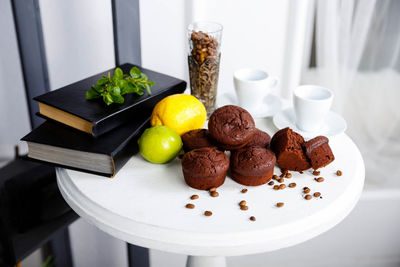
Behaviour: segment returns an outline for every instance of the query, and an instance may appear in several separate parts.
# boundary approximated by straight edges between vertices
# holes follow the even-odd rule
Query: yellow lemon
[[[166,97],[156,104],[153,110],[150,121],[152,126],[166,126],[176,131],[180,135],[181,135],[191,130],[203,128],[204,125],[207,118],[206,110],[203,104],[195,97],[191,95],[183,94],[177,94]]]

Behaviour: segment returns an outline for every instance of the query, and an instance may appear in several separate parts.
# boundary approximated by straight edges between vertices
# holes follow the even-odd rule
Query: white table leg
[[[226,267],[226,261],[225,257],[219,256],[188,256],[187,261],[186,267]]]

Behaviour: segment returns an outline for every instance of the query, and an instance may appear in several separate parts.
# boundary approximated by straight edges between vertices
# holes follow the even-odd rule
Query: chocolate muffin
[[[265,148],[268,148],[269,144],[270,144],[271,138],[269,134],[256,128],[255,131],[254,135],[252,136],[250,140],[247,144],[246,146],[257,146]]]
[[[309,159],[311,163],[311,167],[315,170],[319,168],[324,167],[329,164],[335,159],[330,147],[328,143],[329,141],[327,137],[323,136],[318,136],[308,141],[303,144],[304,150],[306,155]]]
[[[214,187],[218,187],[224,183],[229,167],[229,160],[226,154],[214,147],[205,147],[203,148],[195,149],[185,154],[182,160],[182,167],[184,178],[187,184],[191,187],[201,190],[207,190]]]
[[[256,146],[250,146],[232,152],[231,157],[231,173],[232,179],[239,183],[243,185],[250,186],[256,186],[264,184],[271,180],[273,174],[276,161],[275,155],[271,150]]]
[[[209,137],[208,130],[206,129],[195,129],[197,130],[192,130],[182,135],[181,138],[183,142],[183,148],[185,152],[188,152],[194,149],[205,147],[209,147],[214,146],[211,142]]]
[[[299,134],[295,132],[291,129],[287,127],[287,128],[282,129],[275,133],[271,140],[270,146],[272,150],[276,155],[278,164],[280,168],[286,170],[299,171],[303,171],[310,168],[310,164],[303,150],[304,138]]]
[[[212,115],[210,116],[208,124],[209,133],[213,140],[215,140],[222,149],[231,150],[238,149],[244,147],[248,143],[255,132],[255,124],[253,119],[249,112],[244,109],[237,106],[231,105],[226,105],[214,111]]]

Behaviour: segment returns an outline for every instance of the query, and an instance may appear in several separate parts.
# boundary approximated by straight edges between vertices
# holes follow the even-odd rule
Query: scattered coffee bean
[[[283,173],[278,177],[283,178],[284,178],[286,174],[287,173]]]
[[[283,202],[279,202],[275,205],[278,207],[279,207],[279,208],[284,206],[284,203]]]
[[[198,195],[197,195],[193,195],[189,198],[193,200],[200,198],[199,197]]]
[[[273,189],[275,190],[279,190],[280,189],[279,185],[274,185]]]
[[[274,185],[274,181],[271,181],[267,184],[270,185],[272,185],[270,186]]]
[[[278,180],[278,177],[275,173],[272,177],[272,179],[277,180]]]
[[[195,205],[190,203],[188,203],[187,205],[186,203],[186,208],[190,209],[194,209],[195,207]]]
[[[246,205],[246,201],[245,200],[241,200],[243,201],[240,201],[239,205],[241,206],[245,206]]]
[[[292,188],[296,187],[296,183],[291,183],[290,182],[289,187]]]
[[[284,174],[288,173],[288,170],[281,170],[281,173]]]
[[[248,206],[244,205],[241,205],[240,208],[242,210],[248,210]]]
[[[215,192],[216,192],[217,188],[213,187],[214,188],[210,188],[209,191],[210,193]]]
[[[308,194],[304,197],[307,201],[308,200],[312,199],[312,196]]]
[[[319,178],[314,178],[315,181],[319,182],[323,182],[324,180],[324,178],[322,177],[317,177]]]
[[[209,194],[213,197],[218,197],[219,195],[220,194],[216,191],[214,191]]]
[[[312,195],[315,197],[320,197],[321,195],[321,193],[320,192],[316,192]]]
[[[299,171],[300,174],[303,174],[303,171]]]
[[[210,211],[205,211],[204,214],[206,216],[211,216],[212,214],[212,212]]]
[[[278,179],[279,184],[280,183],[283,183],[284,182],[284,178],[282,178]]]
[[[315,175],[319,175],[322,173],[319,171],[315,170],[311,173]]]
[[[253,216],[251,216],[250,219],[252,221],[256,221],[256,218]]]
[[[337,170],[336,174],[338,175],[336,176],[342,176],[342,171],[338,170]]]
[[[310,193],[310,189],[308,187],[304,187],[303,190],[303,192],[307,194]]]
[[[243,193],[245,193],[249,190],[245,188],[240,191]]]
[[[292,174],[290,173],[288,173],[284,176],[287,178],[292,178]]]
[[[283,190],[284,188],[285,190],[286,186],[285,184],[281,184],[280,186],[279,184],[279,189]]]

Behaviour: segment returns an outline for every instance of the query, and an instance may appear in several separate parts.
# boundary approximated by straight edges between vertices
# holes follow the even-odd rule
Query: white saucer
[[[273,122],[278,129],[282,129],[283,128],[288,127],[292,128],[295,132],[297,132],[306,138],[312,138],[316,136],[321,135],[329,137],[335,136],[345,131],[347,127],[346,121],[338,114],[331,111],[328,113],[326,118],[325,123],[320,130],[313,132],[306,132],[298,129],[295,123],[295,114],[293,108],[288,108],[275,115],[273,118]]]
[[[253,117],[254,118],[262,118],[272,116],[280,111],[281,109],[282,104],[280,98],[274,95],[270,94],[266,95],[263,100],[263,105],[258,108],[258,110],[251,112],[249,111]],[[225,93],[223,94],[218,96],[217,99],[216,103],[218,108],[227,105],[238,105],[237,99],[233,93]]]

